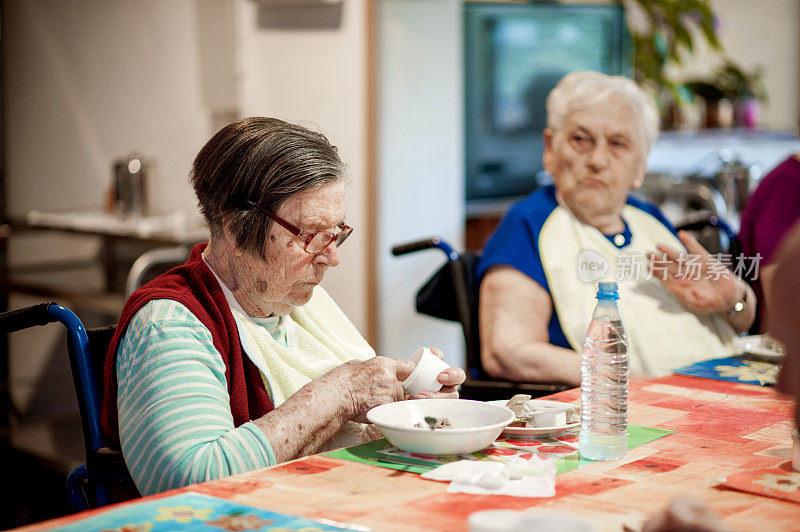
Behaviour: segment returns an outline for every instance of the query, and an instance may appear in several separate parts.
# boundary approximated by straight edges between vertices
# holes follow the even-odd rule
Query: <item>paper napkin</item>
[[[505,461],[463,460],[447,463],[421,475],[425,479],[450,482],[447,491],[453,493],[490,494],[524,497],[551,497],[555,495],[555,485],[556,467],[553,462],[534,456],[526,459],[510,455]]]

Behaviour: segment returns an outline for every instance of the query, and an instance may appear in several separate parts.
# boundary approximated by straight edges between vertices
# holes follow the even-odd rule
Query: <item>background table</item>
[[[0,223],[0,311],[55,300],[77,313],[87,328],[116,323],[126,300],[127,280],[146,280],[164,269],[156,259],[186,255],[194,243],[207,240],[208,233],[197,216],[176,212],[137,217],[121,217],[104,213],[99,209],[52,212],[32,211],[26,215],[12,216]],[[54,325],[0,336],[0,460],[10,478],[17,478],[29,472],[36,482],[18,482],[0,506],[0,529],[16,524],[64,514],[69,508],[64,488],[66,475],[85,458],[80,415],[71,376],[63,327]],[[139,277],[132,274],[144,268],[132,268],[133,264],[152,267],[146,275]]]
[[[612,462],[595,462],[557,477],[556,497],[544,499],[448,494],[445,484],[421,479],[418,475],[316,455],[285,464],[167,492],[197,491],[255,507],[311,518],[324,518],[369,526],[378,531],[400,531],[415,530],[448,531],[466,530],[466,519],[473,511],[498,508],[521,509],[533,507],[583,515],[601,530],[620,530],[624,523],[637,529],[644,519],[675,496],[688,494],[711,505],[732,528],[748,530],[797,530],[800,525],[800,504],[718,487],[718,479],[743,470],[773,467],[790,458],[792,403],[769,388],[673,375],[631,384],[630,423],[679,431],[629,451],[623,460]],[[30,529],[44,529],[87,517],[90,512],[40,524]],[[551,397],[573,403],[580,399],[577,388]]]

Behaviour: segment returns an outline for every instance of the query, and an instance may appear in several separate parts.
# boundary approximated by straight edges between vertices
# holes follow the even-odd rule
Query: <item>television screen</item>
[[[465,71],[467,200],[526,194],[536,187],[536,176],[542,169],[542,132],[545,127],[545,97],[565,73],[578,70],[593,70],[610,74],[630,75],[629,39],[622,5],[530,4],[485,4],[466,2],[465,7]]]

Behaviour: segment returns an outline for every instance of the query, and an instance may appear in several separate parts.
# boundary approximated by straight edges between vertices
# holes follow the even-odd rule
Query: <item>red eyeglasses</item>
[[[338,249],[353,231],[353,228],[341,222],[336,226],[341,230],[337,233],[327,231],[310,233],[300,229],[293,224],[270,212],[256,203],[251,201],[247,201],[248,205],[262,213],[286,229],[293,234],[304,239],[304,251],[311,254],[315,254],[320,252],[327,248],[334,241]]]

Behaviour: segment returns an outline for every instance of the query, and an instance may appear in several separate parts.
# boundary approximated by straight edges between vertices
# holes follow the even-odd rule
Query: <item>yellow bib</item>
[[[265,328],[259,325],[235,307],[231,308],[237,323],[243,347],[260,370],[273,403],[277,407],[304,385],[336,367],[351,360],[367,360],[376,354],[322,287],[317,286],[308,303],[295,309],[284,322],[289,338],[295,337],[286,347],[275,341]]]
[[[232,311],[243,350],[260,371],[267,391],[275,407],[280,405],[303,386],[337,366],[352,360],[366,360],[375,356],[375,352],[321,286],[315,287],[312,297],[304,306],[296,308],[290,315],[281,318],[286,329],[286,346],[275,340],[269,332],[246,314],[228,288],[210,266],[206,263],[220,285]],[[372,441],[381,435],[373,425],[348,421],[328,441],[319,451],[325,451]]]
[[[559,205],[547,219],[540,233],[538,244],[554,307],[563,331],[572,348],[580,352],[596,301],[597,280],[618,280],[620,294],[619,305],[630,344],[630,366],[632,371],[643,371],[652,375],[665,375],[673,369],[699,361],[733,354],[734,330],[720,315],[698,316],[688,310],[659,280],[648,273],[646,254],[656,250],[656,243],[663,243],[678,249],[684,249],[682,243],[655,218],[639,209],[626,204],[622,214],[632,232],[631,244],[619,250],[597,229],[580,221],[564,205]]]

